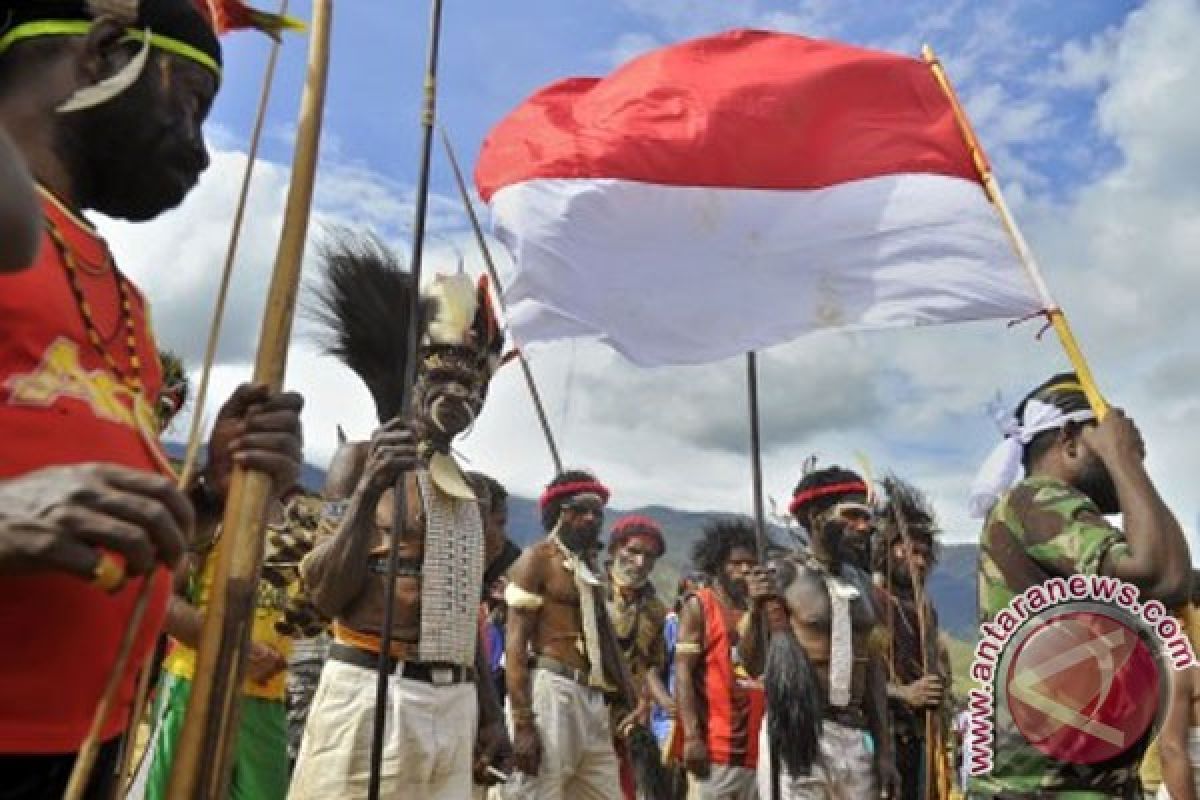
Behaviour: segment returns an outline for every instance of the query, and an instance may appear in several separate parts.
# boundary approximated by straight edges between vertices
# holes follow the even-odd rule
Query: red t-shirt
[[[162,473],[153,408],[162,381],[159,361],[142,296],[134,290],[131,295],[143,392],[139,397],[115,375],[89,339],[58,250],[46,232],[36,264],[21,272],[0,276],[0,480],[50,466],[102,461]],[[77,751],[85,737],[142,581],[132,581],[116,594],[109,594],[70,574],[48,572],[0,579],[0,753],[64,753]],[[105,346],[125,374],[131,374],[126,331],[121,322],[121,296],[106,245],[91,228],[43,194],[42,207],[74,254],[79,282]],[[169,572],[161,567],[156,573],[152,600],[123,680],[118,703],[102,731],[105,739],[118,735],[127,725],[136,672],[148,656],[163,622],[171,582]]]

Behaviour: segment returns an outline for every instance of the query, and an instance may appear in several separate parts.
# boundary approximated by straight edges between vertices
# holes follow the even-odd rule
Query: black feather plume
[[[769,640],[765,663],[764,684],[769,711],[767,722],[771,755],[777,757],[791,776],[809,776],[818,754],[822,725],[824,704],[816,671],[806,651],[791,629],[772,633]]]
[[[403,267],[398,257],[375,235],[336,227],[328,231],[318,250],[321,275],[320,282],[311,288],[314,302],[307,307],[308,315],[323,328],[318,340],[326,354],[336,357],[360,377],[372,395],[380,423],[390,420],[400,412],[403,401],[405,368],[410,349],[408,345],[411,302],[415,289],[412,274]]]

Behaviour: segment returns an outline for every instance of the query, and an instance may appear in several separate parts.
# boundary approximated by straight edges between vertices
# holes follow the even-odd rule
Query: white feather
[[[93,85],[79,89],[62,104],[58,107],[57,112],[63,114],[71,113],[97,107],[110,101],[125,91],[138,80],[146,66],[150,50],[149,37],[148,33],[139,52],[128,64],[115,74]]]

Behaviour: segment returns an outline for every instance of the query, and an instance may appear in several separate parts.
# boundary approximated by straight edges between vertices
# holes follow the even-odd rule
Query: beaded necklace
[[[105,361],[110,370],[128,387],[139,394],[143,391],[140,360],[133,312],[132,291],[128,282],[114,265],[113,272],[120,296],[120,316],[113,337],[123,327],[125,331],[130,373],[122,369],[105,345],[106,341],[101,335],[94,319],[93,313],[81,286],[78,275],[79,267],[71,250],[55,223],[47,216],[46,228],[61,258],[71,291],[89,339],[95,350]]]

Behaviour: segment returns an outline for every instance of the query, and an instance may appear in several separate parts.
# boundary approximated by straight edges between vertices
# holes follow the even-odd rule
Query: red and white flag
[[[986,194],[947,99],[927,64],[915,59],[777,32],[734,31],[657,50],[631,61],[608,77],[565,79],[534,94],[494,128],[485,141],[475,175],[478,191],[492,209],[495,230],[516,261],[516,274],[505,291],[514,335],[519,344],[572,337],[598,337],[640,365],[700,363],[740,354],[825,328],[877,328],[1025,316],[1042,307]]]

